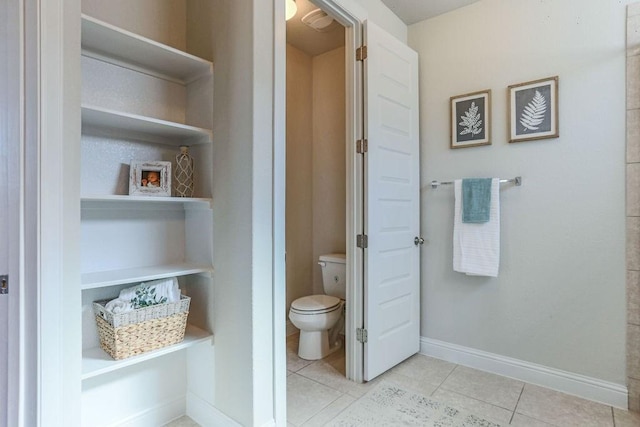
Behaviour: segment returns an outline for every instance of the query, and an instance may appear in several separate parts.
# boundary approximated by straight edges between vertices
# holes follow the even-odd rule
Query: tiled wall
[[[635,3],[628,6],[627,13],[627,147],[626,155],[627,173],[626,213],[627,217],[627,366],[629,401],[629,409],[640,413],[640,3]]]

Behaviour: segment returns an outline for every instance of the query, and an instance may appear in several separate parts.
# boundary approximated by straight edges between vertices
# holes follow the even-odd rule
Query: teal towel
[[[478,177],[473,179],[462,179],[462,196],[463,202],[462,211],[462,223],[485,223],[489,221],[490,217],[491,195],[491,190],[492,178],[482,179]]]

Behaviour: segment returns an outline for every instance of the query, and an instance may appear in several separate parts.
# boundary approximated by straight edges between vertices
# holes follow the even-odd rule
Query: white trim
[[[3,116],[0,122],[5,125],[3,136],[7,142],[5,164],[6,169],[4,194],[7,202],[5,217],[7,222],[3,231],[7,233],[6,270],[1,273],[9,275],[9,294],[2,297],[7,303],[7,324],[2,326],[7,338],[6,347],[7,353],[0,356],[5,358],[6,384],[0,384],[7,392],[2,396],[6,399],[1,406],[7,410],[0,417],[0,425],[20,425],[26,410],[25,398],[32,389],[33,384],[26,384],[23,380],[28,370],[25,357],[23,330],[25,324],[23,320],[25,298],[23,290],[25,286],[23,263],[24,257],[22,203],[25,195],[24,186],[24,88],[25,81],[23,72],[24,56],[24,3],[20,0],[7,1],[2,8],[2,23],[7,29],[7,37],[5,41],[6,66],[0,73],[3,98],[0,103]]]
[[[285,230],[286,194],[286,119],[286,51],[286,44],[282,42],[286,37],[285,2],[281,0],[275,0],[273,16],[273,64],[273,127],[272,202],[273,235],[272,240],[273,265],[272,338],[273,357],[272,361],[273,389],[273,424],[286,425],[286,377],[287,373],[286,364],[286,337],[289,323],[285,315],[286,297],[286,262],[285,258],[286,248]]]
[[[421,354],[469,367],[519,380],[619,408],[627,409],[628,392],[625,386],[533,363],[491,353],[441,341],[421,336]]]
[[[81,338],[79,252],[80,196],[78,167],[80,154],[80,78],[80,0],[36,0],[38,7],[38,71],[39,85],[37,142],[39,167],[38,186],[38,295],[32,306],[38,309],[38,425],[74,427],[80,424],[78,404],[81,400]]]
[[[155,427],[160,425],[164,425],[184,415],[186,406],[184,395],[177,398],[168,399],[164,401],[146,409],[113,424],[112,427]]]
[[[204,400],[192,393],[187,393],[186,400],[186,412],[189,417],[203,427],[234,426],[241,426],[237,422],[227,416]]]
[[[21,15],[20,17],[22,42],[21,55],[21,73],[22,77],[21,92],[21,164],[24,169],[21,175],[21,241],[22,249],[20,255],[20,299],[18,308],[20,319],[20,350],[19,387],[20,397],[17,426],[29,426],[38,424],[39,411],[33,409],[33,402],[37,402],[35,408],[40,408],[38,400],[38,313],[34,308],[33,302],[38,300],[38,229],[39,219],[38,178],[38,146],[33,143],[27,144],[26,141],[36,141],[38,135],[39,99],[38,90],[39,86],[38,55],[38,0],[20,0]]]

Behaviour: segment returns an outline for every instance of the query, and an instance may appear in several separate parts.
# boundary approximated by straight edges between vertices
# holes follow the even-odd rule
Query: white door
[[[369,240],[365,250],[364,325],[367,335],[364,351],[364,380],[370,380],[419,351],[420,323],[420,247],[413,242],[419,234],[420,214],[419,167],[418,54],[371,22],[366,22],[364,30],[367,55],[364,61],[365,95],[365,130],[368,141],[368,150],[365,155],[365,233]]]

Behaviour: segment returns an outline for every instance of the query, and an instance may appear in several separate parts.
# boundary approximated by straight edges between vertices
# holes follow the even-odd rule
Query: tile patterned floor
[[[287,411],[289,427],[320,427],[332,420],[383,379],[397,384],[407,389],[446,403],[452,406],[505,425],[524,427],[623,427],[640,426],[640,415],[529,384],[421,355],[415,355],[371,382],[364,384],[356,384],[345,379],[344,351],[336,353],[320,361],[308,362],[297,357],[298,335],[293,335],[287,338]],[[310,405],[310,400],[314,400],[314,404]]]
[[[473,369],[421,355],[415,355],[372,381],[364,384],[357,384],[346,379],[344,350],[337,352],[322,360],[316,361],[306,361],[297,356],[298,334],[287,337],[287,427],[321,427],[335,418],[383,379],[394,383],[406,389],[428,396],[457,408],[500,423],[505,426],[530,427],[640,427],[640,414],[625,411],[526,383]],[[167,425],[171,427],[198,427],[187,416]]]

